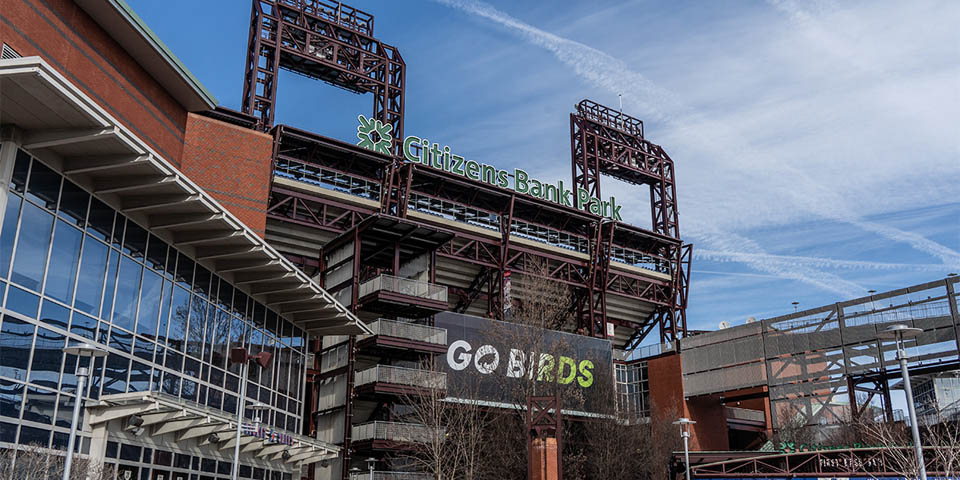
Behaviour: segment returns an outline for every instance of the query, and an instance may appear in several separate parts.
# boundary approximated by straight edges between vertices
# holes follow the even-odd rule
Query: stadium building
[[[798,405],[811,424],[846,409],[859,409],[855,392],[886,374],[881,362],[855,363],[890,350],[871,337],[889,312],[925,328],[938,358],[956,362],[957,300],[954,278],[873,297],[891,307],[867,311],[862,299],[692,337],[685,317],[692,247],[681,240],[673,163],[663,148],[647,140],[642,121],[586,99],[577,104],[570,117],[571,178],[542,180],[497,159],[477,159],[439,141],[444,132],[404,132],[406,66],[398,49],[376,38],[372,14],[326,0],[254,0],[250,21],[241,112],[222,107],[122,0],[10,0],[0,14],[0,173],[4,186],[0,238],[0,447],[33,444],[64,450],[76,393],[76,369],[89,361],[62,353],[65,346],[84,342],[99,346],[108,356],[91,360],[78,451],[141,480],[230,478],[234,448],[240,443],[240,478],[356,478],[371,464],[381,479],[394,478],[393,453],[423,435],[424,426],[404,422],[394,414],[406,393],[456,383],[456,373],[418,371],[424,360],[446,355],[478,325],[510,318],[510,309],[528,298],[533,278],[561,284],[571,292],[565,306],[576,321],[566,334],[583,355],[604,355],[618,394],[606,400],[642,419],[680,414],[694,418],[693,449],[754,448],[779,427],[782,405]],[[281,68],[373,99],[372,112],[358,112],[357,142],[346,142],[277,122],[274,112]],[[621,221],[618,201],[601,190],[601,176],[627,182],[650,199],[650,226],[639,227]],[[239,362],[234,349],[272,354],[258,364]]]

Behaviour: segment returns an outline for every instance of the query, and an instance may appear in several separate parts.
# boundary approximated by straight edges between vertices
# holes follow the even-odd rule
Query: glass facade
[[[635,418],[650,417],[650,407],[649,386],[647,374],[647,362],[643,361],[629,364],[615,363],[618,410],[622,413]]]
[[[302,414],[301,390],[305,373],[305,333],[241,291],[21,150],[17,155],[0,240],[0,442],[31,444],[65,448],[71,411],[75,398],[77,358],[61,351],[68,342],[94,342],[109,352],[107,357],[94,362],[87,395],[91,399],[127,392],[158,391],[236,414],[240,389],[239,366],[228,364],[229,348],[244,345],[252,352],[269,351],[274,357],[266,370],[251,369],[247,394],[249,401],[259,400],[274,407],[261,413],[264,424],[300,433]]]

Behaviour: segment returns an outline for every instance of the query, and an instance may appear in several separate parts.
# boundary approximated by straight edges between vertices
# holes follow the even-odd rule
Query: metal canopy
[[[133,416],[139,417],[136,426],[149,429],[153,436],[173,434],[177,442],[195,441],[223,450],[233,449],[236,443],[237,416],[169,395],[156,392],[133,392],[121,394],[103,396],[97,404],[88,405],[87,422],[91,428],[111,421],[128,419]],[[275,435],[258,435],[250,422],[243,422],[252,427],[243,429],[240,439],[241,455],[298,466],[333,458],[339,454],[340,447],[308,437],[279,429],[270,429]]]
[[[236,286],[296,324],[320,329],[326,334],[369,334],[369,329],[353,314],[192,181],[186,177],[40,57],[25,57],[0,61],[0,116],[4,127],[13,125],[18,131],[7,135],[18,136],[23,147],[68,178]]]

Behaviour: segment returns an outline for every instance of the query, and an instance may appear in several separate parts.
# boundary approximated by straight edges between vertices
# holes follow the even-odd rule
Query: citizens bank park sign
[[[508,407],[526,403],[526,393],[548,395],[558,389],[565,393],[565,411],[596,412],[602,407],[608,406],[613,391],[612,346],[609,340],[584,336],[449,312],[441,312],[434,317],[434,326],[447,330],[447,349],[440,364],[447,377],[447,399],[478,400]]]
[[[407,136],[402,143],[402,154],[406,161],[437,169],[502,188],[509,188],[519,193],[565,206],[569,206],[597,215],[621,221],[621,207],[613,196],[607,200],[591,197],[586,189],[573,186],[566,188],[563,181],[559,180],[554,184],[531,178],[527,172],[518,168],[511,171],[499,169],[494,166],[466,159],[452,152],[450,148],[417,136]],[[357,136],[359,140],[358,146],[386,155],[391,155],[392,141],[391,131],[394,126],[360,115]]]

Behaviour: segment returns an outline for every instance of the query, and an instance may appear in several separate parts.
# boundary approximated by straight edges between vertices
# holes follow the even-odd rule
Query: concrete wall
[[[684,397],[681,370],[682,370],[681,355],[671,354],[647,360],[651,405],[651,422],[673,421],[682,416],[698,422],[691,427],[691,442],[690,446],[692,450],[728,450],[729,444],[724,407],[718,395],[700,397],[687,401]]]
[[[0,11],[0,42],[5,43],[23,56],[41,56],[133,132],[145,141],[161,155],[176,165],[180,164],[184,134],[186,129],[186,110],[84,11],[70,0],[2,0]]]

